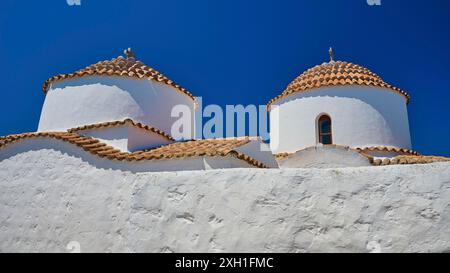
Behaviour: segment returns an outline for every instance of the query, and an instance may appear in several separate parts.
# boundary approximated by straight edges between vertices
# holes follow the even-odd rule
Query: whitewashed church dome
[[[330,48],[330,61],[313,67],[307,70],[291,82],[281,94],[269,101],[268,108],[270,112],[271,144],[272,150],[276,153],[293,152],[319,144],[334,144],[348,146],[354,148],[379,147],[391,147],[405,149],[411,148],[407,107],[410,97],[406,92],[385,82],[381,77],[364,67],[348,62],[334,60],[332,48]]]
[[[148,79],[163,83],[173,87],[179,91],[185,94],[194,100],[194,96],[185,89],[159,72],[140,61],[136,60],[134,53],[129,48],[123,52],[127,57],[119,56],[110,60],[102,61],[96,63],[72,73],[55,75],[44,82],[43,89],[44,93],[47,93],[51,85],[56,82],[71,79],[89,76],[114,76],[127,77],[141,79]]]
[[[389,89],[399,94],[405,98],[406,103],[408,103],[411,97],[404,91],[387,83],[379,76],[368,69],[362,66],[348,62],[342,61],[333,61],[332,51],[330,51],[330,62],[325,62],[319,65],[317,65],[307,70],[293,80],[281,94],[269,101],[268,106],[277,101],[294,93],[311,91],[314,89],[323,87],[351,85],[370,86]]]
[[[172,110],[178,105],[186,106],[191,123],[190,128],[184,128],[181,139],[194,139],[194,115],[196,104],[194,96],[189,92],[151,67],[136,59],[130,48],[124,51],[125,55],[109,60],[96,63],[73,73],[57,75],[48,79],[44,84],[43,89],[46,95],[37,131],[62,131],[81,126],[107,122],[122,121],[127,119],[154,127],[170,135],[172,126],[179,118],[173,116]]]

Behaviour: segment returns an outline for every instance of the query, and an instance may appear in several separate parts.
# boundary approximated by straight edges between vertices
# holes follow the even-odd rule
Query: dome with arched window
[[[407,104],[411,97],[404,91],[385,82],[381,77],[364,67],[348,62],[334,60],[332,48],[330,48],[330,61],[310,68],[292,81],[281,94],[269,101],[268,108],[270,112],[271,134],[271,146],[274,153],[290,153],[319,144],[327,145],[332,144],[348,146],[354,148],[379,147],[392,147],[402,149],[411,149],[407,109]]]

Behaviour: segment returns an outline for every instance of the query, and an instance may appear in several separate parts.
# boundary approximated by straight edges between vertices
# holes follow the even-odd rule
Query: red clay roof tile
[[[256,167],[263,168],[269,168],[264,163],[260,162],[249,156],[236,150],[236,148],[246,144],[251,140],[248,138],[209,139],[207,140],[194,140],[182,142],[177,142],[153,149],[131,153],[123,152],[105,144],[94,138],[77,134],[72,132],[38,132],[34,133],[28,133],[18,134],[0,137],[0,149],[12,143],[27,139],[38,138],[44,138],[57,139],[80,147],[84,150],[94,155],[112,160],[126,161],[156,160],[176,158],[184,158],[198,156],[233,156],[239,159],[243,160]]]
[[[331,61],[314,67],[307,70],[291,82],[281,94],[269,101],[267,107],[270,108],[273,103],[283,98],[295,93],[310,91],[312,89],[323,87],[342,85],[363,85],[380,87],[390,89],[405,97],[407,104],[411,97],[404,91],[385,82],[377,75],[366,68],[352,63],[339,61]]]
[[[127,57],[120,56],[111,60],[101,61],[73,73],[56,75],[46,80],[43,86],[44,93],[47,93],[51,84],[58,81],[88,76],[122,76],[140,79],[149,79],[164,83],[173,87],[184,94],[190,97],[197,105],[197,103],[193,95],[188,91],[167,78],[159,72],[141,62],[136,60],[133,54],[127,49],[125,53]]]

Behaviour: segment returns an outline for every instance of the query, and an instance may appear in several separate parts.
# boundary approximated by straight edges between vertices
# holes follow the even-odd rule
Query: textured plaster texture
[[[438,163],[423,165],[321,169],[239,169],[150,173],[137,171],[129,171],[124,167],[111,166],[90,160],[71,152],[37,148],[21,151],[17,146],[13,152],[3,151],[0,155],[0,252],[66,252],[69,242],[79,242],[81,252],[446,252],[450,251],[450,163]]]

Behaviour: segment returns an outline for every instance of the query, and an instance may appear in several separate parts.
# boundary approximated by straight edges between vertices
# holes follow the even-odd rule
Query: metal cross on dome
[[[334,60],[334,54],[332,46],[331,48],[330,46],[329,51],[330,62],[333,62]]]
[[[133,54],[131,47],[130,49],[130,47],[126,49],[125,48],[124,53],[127,57],[128,58],[135,58],[134,52]]]

